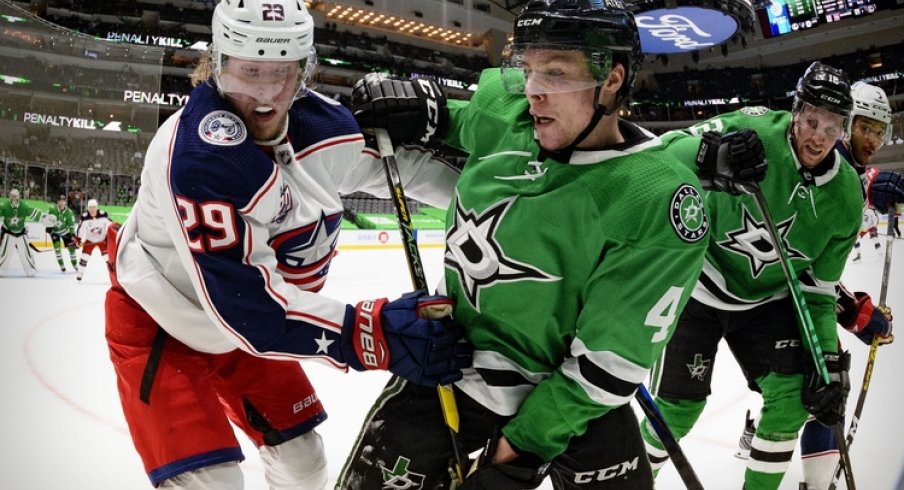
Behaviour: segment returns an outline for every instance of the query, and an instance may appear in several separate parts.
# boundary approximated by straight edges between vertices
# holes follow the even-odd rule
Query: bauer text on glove
[[[421,312],[441,310],[447,305],[451,305],[451,300],[443,296],[429,296],[422,292],[407,294],[391,302],[384,298],[365,301],[348,306],[343,329],[343,356],[348,365],[357,370],[385,369],[413,383],[427,386],[450,383],[462,378],[461,369],[470,365],[473,347],[461,340],[463,333],[461,327],[454,324],[449,317],[437,318],[433,315],[426,315]]]

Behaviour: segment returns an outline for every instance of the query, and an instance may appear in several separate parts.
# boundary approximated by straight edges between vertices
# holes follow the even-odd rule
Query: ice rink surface
[[[126,490],[151,488],[134,449],[123,418],[104,338],[103,301],[109,283],[105,266],[98,254],[90,261],[84,281],[77,283],[73,272],[60,273],[52,252],[38,253],[39,275],[26,279],[16,256],[0,281],[0,367],[3,398],[0,422],[0,488],[15,490]],[[904,490],[901,480],[904,467],[904,381],[904,336],[896,343],[879,349],[873,377],[858,433],[850,451],[858,488],[866,490]],[[745,463],[733,456],[746,409],[759,410],[759,396],[748,391],[739,369],[726,348],[722,348],[715,364],[714,393],[695,429],[681,444],[707,490],[740,489]],[[366,412],[388,378],[385,372],[343,373],[316,362],[303,363],[330,416],[319,428],[326,444],[331,485],[337,475]],[[348,302],[383,296],[394,298],[411,288],[401,248],[373,250],[341,250],[334,261],[323,293]],[[850,289],[868,291],[878,303],[882,262],[866,239],[862,263],[849,263],[843,281]],[[904,316],[904,241],[896,240],[888,298],[893,311]],[[860,388],[868,347],[844,331],[840,339],[852,353],[851,394],[848,413],[852,413]],[[255,448],[239,435],[246,458],[242,465],[248,490],[266,489],[261,464]],[[434,284],[441,275],[442,253],[438,247],[422,249],[428,280]],[[657,488],[669,490],[685,488],[670,463],[657,478]],[[780,488],[796,490],[802,473],[797,453]]]

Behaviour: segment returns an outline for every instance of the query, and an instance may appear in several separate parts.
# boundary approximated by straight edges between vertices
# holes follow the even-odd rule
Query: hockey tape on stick
[[[409,270],[414,288],[429,293],[428,287],[422,261],[413,231],[412,223],[395,157],[392,143],[387,131],[381,128],[375,128],[374,132],[390,191],[391,197],[397,216],[401,236]],[[437,389],[445,423],[448,428],[454,456],[454,471],[459,484],[463,482],[468,459],[462,448],[459,438],[459,415],[451,385],[438,385]]]

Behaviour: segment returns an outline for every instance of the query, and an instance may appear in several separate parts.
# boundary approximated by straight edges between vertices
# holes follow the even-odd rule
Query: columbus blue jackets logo
[[[696,242],[706,236],[709,226],[702,201],[702,197],[693,186],[684,184],[673,194],[670,206],[670,221],[674,229],[680,238],[687,242]]]
[[[227,111],[219,110],[211,113],[204,117],[199,126],[198,131],[201,139],[215,145],[231,146],[240,144],[247,138],[247,129],[239,117]]]
[[[270,239],[268,243],[275,252],[278,263],[277,268],[285,281],[296,285],[306,290],[313,291],[319,290],[325,281],[330,262],[334,254],[342,218],[342,212],[329,215],[321,214],[318,220],[279,234]]]
[[[499,282],[530,281],[556,281],[562,279],[547,273],[529,264],[517,261],[506,255],[502,245],[496,238],[496,231],[515,198],[506,199],[497,203],[480,214],[464,209],[459,198],[457,200],[454,222],[447,233],[444,263],[459,274],[461,287],[473,308],[479,310],[479,296],[482,288],[489,287]]]

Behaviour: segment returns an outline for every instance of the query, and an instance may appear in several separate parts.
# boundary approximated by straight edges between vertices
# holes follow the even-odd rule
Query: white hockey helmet
[[[316,67],[316,52],[313,45],[314,21],[301,0],[221,0],[214,10],[212,21],[213,42],[211,52],[214,75],[220,92],[249,92],[245,84],[232,81],[234,87],[230,87],[230,80],[220,78],[230,58],[237,58],[249,61],[275,62],[298,61],[300,66],[298,76],[288,81],[297,84],[291,97],[297,97],[312,76]],[[270,80],[260,80],[261,83],[287,83],[277,78]]]
[[[851,86],[851,95],[853,99],[853,108],[851,114],[851,125],[855,116],[861,116],[886,124],[885,135],[885,144],[890,141],[892,133],[891,120],[891,108],[884,90],[876,86],[858,81]]]
[[[96,199],[89,199],[87,206],[88,209],[97,209],[98,207],[98,203]]]
[[[268,0],[264,3],[259,0],[220,0],[214,11],[212,21],[213,42],[220,53],[245,59],[275,61],[290,61],[306,59],[313,49],[313,39],[314,23],[302,0]]]
[[[12,205],[17,205],[20,198],[20,195],[18,190],[14,188],[9,191],[9,198]]]

